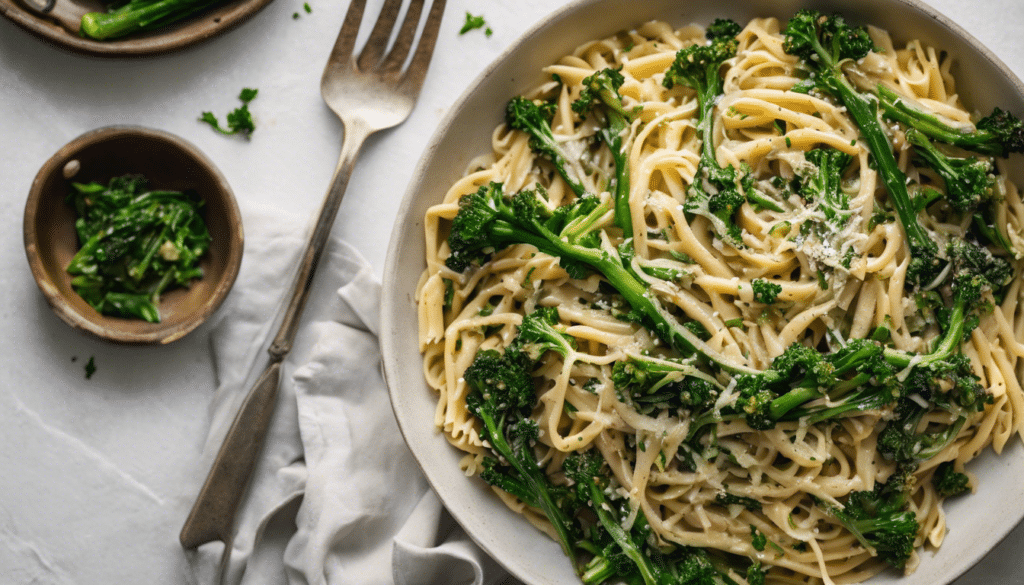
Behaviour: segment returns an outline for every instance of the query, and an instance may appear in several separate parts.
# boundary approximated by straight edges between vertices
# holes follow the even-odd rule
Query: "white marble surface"
[[[138,124],[172,131],[199,146],[227,175],[244,210],[250,202],[279,207],[282,211],[309,218],[319,204],[336,161],[342,127],[319,98],[319,77],[348,3],[308,0],[313,13],[304,13],[301,0],[276,0],[249,22],[227,34],[180,53],[144,59],[103,59],[71,54],[32,37],[6,20],[0,20],[0,201],[0,267],[6,299],[0,306],[0,518],[0,581],[13,584],[186,583],[191,581],[176,537],[193,495],[181,489],[206,472],[195,464],[208,426],[208,406],[215,380],[209,352],[209,330],[202,328],[170,347],[114,347],[70,330],[49,311],[31,277],[22,248],[21,226],[24,201],[37,168],[58,148],[84,131],[111,124]],[[380,275],[392,222],[413,168],[444,111],[473,78],[522,32],[565,2],[558,0],[520,0],[514,3],[450,0],[431,70],[416,110],[405,125],[371,139],[363,153],[334,230],[366,256]],[[989,46],[1019,77],[1024,77],[1024,0],[932,0],[928,2]],[[957,584],[1024,583],[1024,528],[1019,528]],[[251,105],[258,128],[251,141],[222,137],[195,120],[202,110],[223,114],[236,106],[241,87],[259,87],[260,95]],[[494,33],[458,35],[466,11],[485,15]],[[83,365],[93,356],[96,374],[86,380]],[[246,225],[248,233],[257,233],[259,225]],[[372,12],[382,1],[370,0]]]

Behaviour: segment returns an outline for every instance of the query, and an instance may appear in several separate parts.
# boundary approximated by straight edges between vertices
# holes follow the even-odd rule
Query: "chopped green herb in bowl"
[[[40,169],[29,192],[23,224],[26,255],[32,275],[53,312],[68,325],[112,342],[136,344],[168,344],[196,329],[221,306],[235,282],[241,263],[244,241],[241,216],[229,184],[213,163],[195,146],[167,132],[135,126],[114,126],[86,132],[57,151]]]
[[[72,276],[72,288],[101,314],[140,318],[155,323],[160,321],[159,296],[170,287],[187,286],[204,273],[197,263],[209,248],[210,236],[200,212],[203,202],[195,193],[149,189],[147,180],[142,175],[126,175],[112,178],[106,186],[97,182],[73,183],[68,199],[78,215],[75,225],[81,247],[66,269]]]

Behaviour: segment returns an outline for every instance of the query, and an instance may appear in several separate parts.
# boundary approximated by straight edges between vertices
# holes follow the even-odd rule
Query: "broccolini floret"
[[[561,331],[558,326],[559,322],[559,315],[557,307],[540,307],[524,317],[518,329],[517,335],[510,347],[526,354],[530,359],[535,361],[540,359],[542,355],[548,351],[553,351],[565,358],[576,348],[575,338]]]
[[[964,158],[949,156],[941,151],[920,131],[912,128],[906,131],[906,139],[916,147],[917,154],[943,179],[945,186],[945,199],[952,209],[959,214],[967,214],[973,212],[981,204],[991,198],[995,180],[993,165],[989,161],[972,157]]]
[[[735,406],[736,410],[741,413],[750,427],[757,430],[771,429],[781,417],[801,404],[822,395],[820,389],[834,385],[834,368],[818,351],[796,342],[774,359],[768,369],[754,374],[746,374],[735,377],[738,395]]]
[[[552,163],[559,174],[577,196],[582,196],[586,191],[581,179],[575,171],[570,169],[570,156],[556,139],[551,128],[550,118],[553,113],[553,103],[539,103],[523,97],[515,97],[506,106],[506,123],[510,128],[525,132],[529,137],[529,144],[532,150]]]
[[[903,568],[913,551],[919,526],[915,514],[908,509],[908,496],[913,476],[908,469],[900,469],[884,483],[876,484],[875,490],[852,492],[842,507],[826,505],[822,506],[851,532],[864,547],[894,567]]]
[[[903,398],[898,404],[894,412],[895,418],[889,422],[879,435],[877,445],[878,452],[885,458],[902,464],[915,465],[932,457],[940,452],[954,440],[966,421],[966,416],[960,416],[947,426],[938,430],[918,430],[921,420],[930,409],[909,398]]]
[[[823,214],[827,222],[837,227],[845,225],[853,214],[849,207],[850,203],[849,197],[842,189],[843,174],[853,159],[850,155],[830,147],[820,147],[808,151],[805,155],[806,160],[814,165],[814,171],[801,177],[799,193],[804,199]]]
[[[970,491],[970,478],[964,473],[956,471],[954,462],[948,461],[938,465],[932,477],[932,482],[938,494],[943,498],[956,496]]]
[[[701,413],[713,408],[721,389],[714,379],[700,370],[693,362],[632,355],[614,364],[612,374],[612,380],[625,401],[639,412],[647,414],[655,410],[682,410]]]

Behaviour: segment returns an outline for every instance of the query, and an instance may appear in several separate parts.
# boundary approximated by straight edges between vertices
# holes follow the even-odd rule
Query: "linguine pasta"
[[[526,98],[554,102],[552,129],[559,142],[579,156],[570,161],[588,193],[606,195],[614,163],[608,148],[594,146],[599,120],[579,117],[571,107],[585,78],[605,68],[621,70],[623,100],[636,114],[627,131],[634,261],[674,272],[674,280],[649,278],[650,289],[676,318],[700,325],[707,346],[732,365],[761,371],[795,342],[823,349],[885,329],[889,348],[925,354],[939,332],[934,312],[921,302],[921,290],[905,285],[910,254],[899,222],[884,213],[886,193],[853,121],[837,101],[821,93],[790,91],[804,78],[797,58],[784,52],[780,21],[768,18],[749,21],[740,33],[738,53],[723,67],[724,94],[716,104],[712,138],[719,164],[748,169],[756,188],[782,202],[778,211],[745,203],[736,214],[743,242],[724,241],[707,218],[687,213],[683,205],[697,173],[701,150],[696,96],[687,87],[666,88],[661,81],[679,49],[704,42],[704,28],[651,22],[629,32],[585,44],[544,70],[547,80],[525,93]],[[497,250],[488,262],[459,274],[444,265],[450,252],[446,238],[461,198],[497,181],[508,194],[541,185],[553,208],[575,199],[573,191],[530,146],[527,134],[502,125],[492,131],[492,151],[478,157],[425,218],[427,265],[418,289],[420,343],[426,379],[438,395],[434,424],[465,455],[461,464],[467,476],[479,474],[484,458],[492,455],[467,404],[464,374],[479,350],[508,347],[525,315],[540,307],[556,307],[562,329],[577,345],[565,360],[551,354],[534,373],[538,392],[533,417],[541,428],[536,456],[556,483],[561,463],[573,451],[597,449],[611,468],[616,492],[646,517],[659,543],[713,549],[762,563],[771,583],[850,583],[863,581],[887,566],[825,510],[828,505],[840,506],[852,492],[871,490],[894,473],[894,464],[877,453],[878,434],[893,417],[892,407],[863,410],[828,422],[785,421],[768,430],[753,430],[741,417],[715,424],[716,451],[687,459],[690,422],[686,412],[640,407],[615,389],[613,364],[634,355],[674,356],[654,334],[617,313],[599,275],[573,280],[557,259],[524,244]],[[1024,430],[1022,283],[1019,270],[961,348],[993,400],[959,429],[956,439],[917,467],[909,505],[919,524],[915,545],[940,547],[946,530],[942,499],[930,479],[939,465],[950,461],[957,472],[989,446],[997,453]],[[861,90],[882,84],[924,108],[970,128],[974,117],[958,97],[949,58],[917,41],[897,46],[885,30],[868,29],[877,50],[844,70]],[[821,209],[780,189],[806,172],[808,150],[826,145],[853,157],[841,185],[852,213],[845,225],[825,230]],[[996,219],[1020,250],[1024,207],[1019,191],[1001,172],[996,174]],[[897,161],[913,184],[941,185],[934,172],[915,160],[900,128],[890,124]],[[920,216],[936,239],[965,235],[971,220],[940,213]],[[553,533],[544,514],[496,488],[497,495],[541,529]],[[760,502],[760,509],[724,504],[715,498],[725,492]],[[755,294],[756,279],[777,285],[774,303]],[[621,244],[621,232],[609,224],[606,234]],[[754,546],[753,533],[765,536],[770,546]],[[915,552],[904,567],[910,573],[918,561]],[[718,400],[730,399],[727,386]]]

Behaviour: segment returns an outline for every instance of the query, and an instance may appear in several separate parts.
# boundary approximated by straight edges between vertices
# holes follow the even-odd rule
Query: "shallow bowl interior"
[[[541,69],[586,41],[605,37],[652,19],[664,20],[678,26],[693,22],[707,24],[717,17],[730,17],[742,23],[759,16],[775,16],[784,20],[801,8],[815,8],[827,13],[839,11],[855,24],[872,24],[888,29],[898,43],[916,38],[952,53],[956,63],[952,71],[964,102],[983,113],[998,106],[1016,111],[1024,100],[1024,87],[1003,64],[961,28],[917,0],[722,0],[711,3],[688,3],[675,0],[579,0],[558,11],[526,33],[472,83],[439,126],[418,167],[401,206],[391,240],[384,276],[381,341],[385,371],[397,420],[409,446],[435,491],[472,539],[521,580],[532,585],[579,582],[558,545],[519,516],[508,510],[481,480],[466,478],[457,466],[461,456],[433,426],[436,397],[425,383],[418,343],[415,291],[425,265],[423,217],[428,207],[440,201],[450,185],[464,173],[471,158],[490,150],[491,131],[501,122],[506,101],[544,79]],[[1024,517],[1024,485],[1018,479],[1024,466],[1024,450],[1015,438],[999,457],[987,452],[968,469],[978,475],[978,493],[947,503],[949,534],[938,553],[923,552],[920,567],[910,577],[888,572],[871,579],[872,584],[939,585],[949,583],[973,565]],[[1011,177],[1021,185],[1020,172]]]
[[[235,281],[242,258],[243,228],[239,210],[230,186],[214,164],[193,145],[167,132],[138,127],[108,127],[86,133],[64,146],[43,165],[32,184],[24,213],[24,241],[28,260],[35,279],[49,304],[60,318],[72,326],[111,341],[127,343],[169,343],[194,330],[220,306]],[[160,305],[161,323],[102,315],[86,303],[71,287],[71,278],[65,269],[79,247],[74,226],[76,214],[66,200],[71,181],[64,176],[64,168],[71,161],[78,161],[81,170],[71,180],[84,183],[96,181],[105,185],[111,177],[132,173],[145,175],[153,188],[196,191],[204,202],[204,218],[212,239],[209,250],[200,261],[205,276],[187,288],[176,288],[162,295]]]

